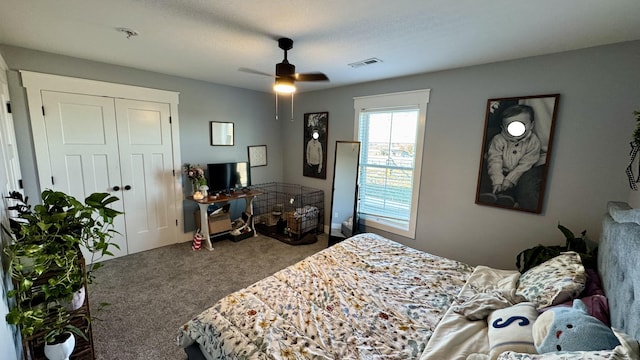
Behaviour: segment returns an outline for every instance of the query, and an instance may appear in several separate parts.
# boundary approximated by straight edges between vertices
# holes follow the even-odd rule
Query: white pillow
[[[533,324],[537,317],[538,313],[533,303],[529,302],[524,302],[506,308],[493,311],[489,316],[487,320],[488,324],[488,335],[490,350],[490,356],[491,360],[497,359],[500,354],[506,351],[514,351],[524,353],[536,353],[532,331]]]

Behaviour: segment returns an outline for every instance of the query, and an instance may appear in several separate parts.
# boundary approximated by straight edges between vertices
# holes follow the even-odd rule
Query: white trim
[[[8,81],[6,73],[9,69],[8,66],[5,61],[1,54],[0,55],[0,80],[4,81],[3,82],[8,84]]]
[[[28,88],[33,87],[42,90],[48,90],[81,94],[119,98],[175,104],[179,104],[179,92],[155,89],[107,82],[77,78],[20,70],[23,87]]]
[[[353,98],[356,110],[364,108],[371,109],[380,109],[401,106],[417,105],[426,104],[429,102],[430,94],[430,89],[423,89],[421,90],[417,90],[375,95],[363,96]]]
[[[19,332],[18,327],[14,325],[10,325],[6,322],[5,317],[9,310],[6,299],[0,305],[0,318],[4,319],[0,327],[0,347],[7,358],[23,359],[22,347],[19,340]],[[6,93],[7,100],[10,100],[10,95],[8,91],[8,80],[7,76],[8,66],[0,53],[0,93]],[[11,213],[7,209],[8,201],[4,201],[0,200],[0,221],[3,226],[9,226],[8,219]],[[0,287],[3,296],[8,291],[12,290],[10,272],[6,271],[0,279],[3,283]],[[6,157],[1,154],[7,150],[2,143],[0,145],[0,168],[7,169],[11,167]],[[12,138],[13,143],[15,146],[15,132],[13,126],[13,121],[12,114],[6,113],[8,122],[11,128],[5,135]],[[4,233],[0,236],[1,248],[8,246],[8,241]],[[9,195],[4,192],[5,188],[4,180],[2,180],[2,196]],[[7,172],[5,180],[9,181],[10,174]],[[23,191],[17,188],[17,184],[10,184],[15,186],[14,190]],[[4,104],[0,104],[0,106],[7,106]],[[0,109],[0,111],[5,111],[5,109]]]
[[[414,184],[412,192],[411,215],[408,229],[394,226],[392,222],[387,222],[371,217],[363,216],[362,219],[365,226],[379,229],[410,238],[415,239],[421,172],[426,124],[426,112],[430,97],[430,89],[424,89],[422,90],[408,91],[368,96],[354,97],[354,108],[355,112],[354,131],[354,140],[358,140],[360,114],[362,110],[372,110],[390,108],[402,106],[417,106],[419,109],[418,124],[416,144],[416,157],[414,167]]]
[[[41,94],[45,90],[119,98],[145,101],[166,103],[170,104],[171,127],[174,179],[174,197],[178,220],[178,235],[184,228],[181,172],[182,174],[181,162],[178,109],[179,99],[179,92],[163,90],[113,83],[77,78],[20,70],[22,84],[26,92],[36,159],[38,178],[38,192],[50,185],[52,173],[51,166],[49,162],[49,154],[44,117],[42,113],[43,104]]]

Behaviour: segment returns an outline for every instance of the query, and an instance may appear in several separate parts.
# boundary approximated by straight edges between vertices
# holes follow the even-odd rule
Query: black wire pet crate
[[[251,186],[251,188],[263,193],[253,199],[253,211],[256,230],[265,235],[293,245],[314,243],[317,239],[316,234],[324,232],[324,191],[317,189],[295,184],[273,182]]]

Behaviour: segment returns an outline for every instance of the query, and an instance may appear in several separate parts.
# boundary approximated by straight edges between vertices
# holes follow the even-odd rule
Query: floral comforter
[[[474,269],[463,263],[418,251],[374,234],[360,234],[322,251],[244,289],[229,295],[185,324],[180,330],[177,340],[178,345],[185,347],[196,341],[213,358],[245,359],[408,359],[420,357],[436,326]]]

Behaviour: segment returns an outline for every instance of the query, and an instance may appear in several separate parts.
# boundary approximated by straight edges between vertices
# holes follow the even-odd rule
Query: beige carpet
[[[214,243],[214,251],[192,251],[190,243],[182,243],[106,261],[101,269],[96,271],[96,279],[89,287],[90,308],[93,319],[93,335],[96,358],[104,360],[169,359],[187,359],[184,351],[176,345],[174,341],[180,326],[227,294],[247,286],[326,247],[327,235],[319,235],[315,244],[292,246],[264,236],[249,238],[236,243],[226,240]],[[107,307],[97,310],[102,302],[111,303]]]

